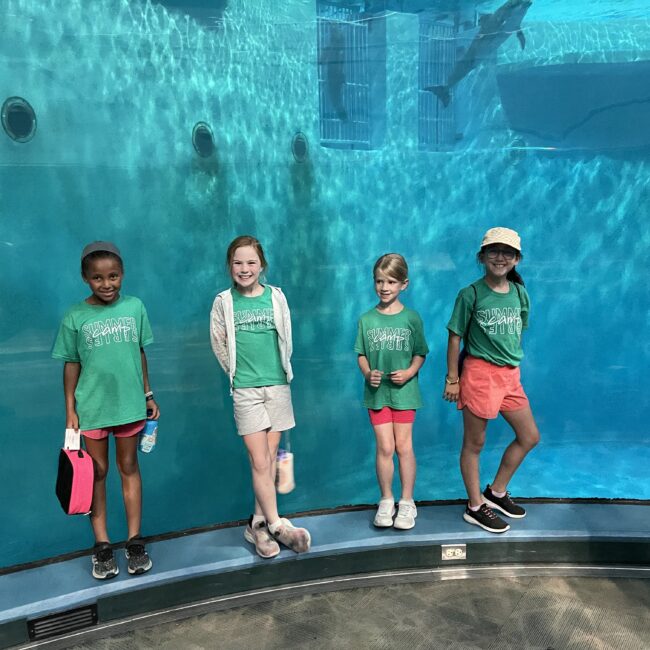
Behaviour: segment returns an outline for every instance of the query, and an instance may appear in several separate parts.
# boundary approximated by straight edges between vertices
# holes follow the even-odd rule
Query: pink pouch
[[[86,451],[82,450],[61,449],[59,456],[58,472],[56,484],[56,494],[65,513],[70,515],[75,514],[90,514],[94,483],[94,471],[93,460]]]

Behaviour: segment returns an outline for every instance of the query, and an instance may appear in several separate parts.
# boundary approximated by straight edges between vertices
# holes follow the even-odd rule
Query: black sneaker
[[[503,497],[498,497],[494,495],[489,484],[488,484],[483,494],[488,505],[492,508],[497,510],[507,516],[513,518],[521,518],[525,517],[526,513],[525,509],[518,505],[510,498],[510,495],[508,491]]]
[[[109,579],[119,575],[119,569],[116,563],[111,545],[106,542],[99,542],[94,545],[92,559],[92,576],[99,580]]]
[[[467,522],[480,527],[489,532],[498,533],[506,532],[511,527],[493,512],[487,504],[483,503],[478,511],[472,511],[468,506],[462,518]]]
[[[151,559],[145,549],[144,541],[137,537],[133,537],[127,543],[125,549],[125,555],[128,561],[128,573],[139,575],[151,569],[152,565]]]

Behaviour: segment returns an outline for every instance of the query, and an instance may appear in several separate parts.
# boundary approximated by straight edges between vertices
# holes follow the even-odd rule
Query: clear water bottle
[[[149,453],[155,447],[158,428],[158,420],[147,419],[143,428],[139,434],[139,448],[142,453]]]
[[[276,491],[280,494],[288,494],[295,488],[294,471],[294,457],[292,452],[280,448],[278,450],[276,464]]]

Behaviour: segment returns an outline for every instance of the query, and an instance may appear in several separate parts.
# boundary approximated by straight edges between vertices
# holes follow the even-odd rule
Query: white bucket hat
[[[514,230],[502,227],[495,227],[488,230],[484,236],[481,245],[481,249],[486,246],[500,243],[511,247],[520,252],[521,252],[521,242],[519,234]]]

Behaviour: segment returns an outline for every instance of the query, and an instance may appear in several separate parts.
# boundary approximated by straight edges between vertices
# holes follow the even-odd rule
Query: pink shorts
[[[498,366],[482,359],[467,356],[464,362],[460,382],[460,393],[457,405],[459,410],[466,407],[476,416],[486,419],[495,419],[500,412],[520,410],[528,406],[529,402],[520,381],[520,367]]]
[[[374,426],[393,422],[396,423],[413,423],[415,419],[416,410],[399,410],[386,406],[381,409],[368,409],[371,423]]]
[[[95,440],[100,440],[108,437],[110,432],[112,431],[114,436],[119,438],[128,437],[135,435],[141,431],[145,424],[146,420],[141,420],[134,422],[103,429],[85,430],[81,431],[82,435]]]

